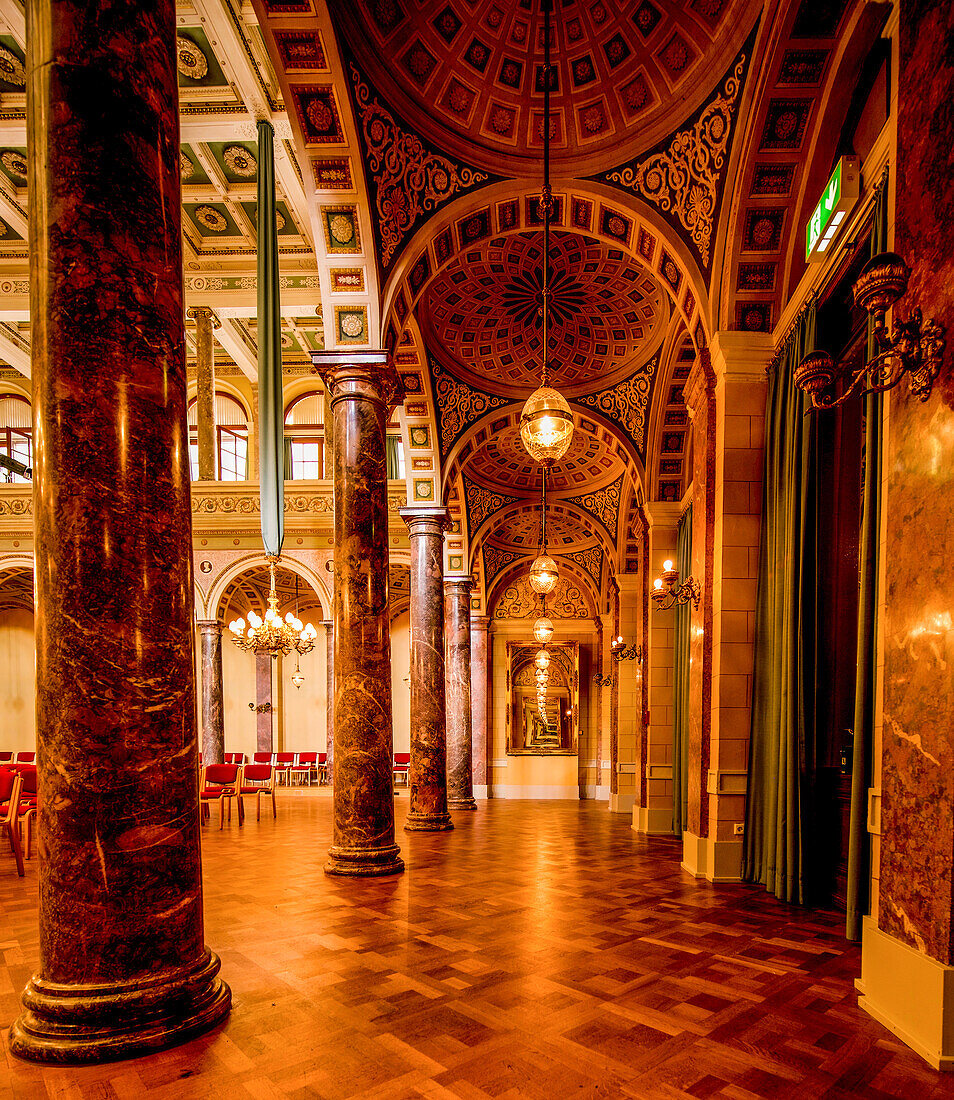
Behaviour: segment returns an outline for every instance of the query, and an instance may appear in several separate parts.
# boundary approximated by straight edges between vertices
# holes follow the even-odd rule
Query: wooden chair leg
[[[244,808],[244,802],[241,794],[236,795],[237,800],[238,820],[239,826],[243,826],[245,817]]]
[[[220,807],[220,830],[222,830],[224,826],[225,806],[224,804],[225,802],[224,798],[221,797],[218,799]]]
[[[3,825],[9,834],[11,845],[16,863],[18,875],[23,878],[25,873],[22,850],[16,828],[8,825]]]
[[[256,820],[260,823],[261,797],[261,792],[256,792],[256,809],[257,813]]]
[[[275,794],[274,787],[272,787],[271,792],[271,797],[273,809],[273,818],[277,819],[277,810],[275,798]]]

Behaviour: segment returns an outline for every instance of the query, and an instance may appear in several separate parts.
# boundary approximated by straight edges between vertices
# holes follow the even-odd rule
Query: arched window
[[[32,453],[32,410],[29,401],[19,395],[3,394],[0,398],[0,452],[31,468],[33,464]],[[0,467],[0,480],[11,482],[24,482],[29,479]]]
[[[323,479],[327,476],[324,465],[324,394],[317,391],[309,391],[292,400],[285,411],[285,480]]]
[[[215,392],[214,413],[217,441],[216,456],[218,481],[237,481],[248,480],[248,440],[249,430],[245,412],[242,406],[234,397],[222,392]],[[198,480],[197,404],[194,398],[188,406],[188,420],[190,431],[190,460],[192,480]]]

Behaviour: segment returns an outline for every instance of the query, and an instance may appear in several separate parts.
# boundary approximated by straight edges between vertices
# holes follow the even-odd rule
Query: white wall
[[[403,612],[391,624],[391,665],[392,687],[393,751],[397,753],[408,753],[410,749],[410,684],[403,679],[409,675],[410,661],[410,612]]]
[[[10,609],[0,612],[0,717],[0,751],[35,751],[35,664],[34,617],[31,611]]]

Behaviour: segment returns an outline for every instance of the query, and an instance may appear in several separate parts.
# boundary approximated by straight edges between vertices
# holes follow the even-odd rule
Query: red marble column
[[[272,658],[269,654],[255,653],[256,713],[256,744],[258,752],[274,752],[274,734],[272,688]]]
[[[198,814],[192,556],[181,260],[178,103],[173,0],[142,4],[128,0],[34,0],[27,6],[31,299],[36,457],[34,487],[36,574],[37,732],[39,779],[39,968],[23,992],[23,1012],[10,1031],[12,1052],[42,1061],[93,1062],[127,1057],[176,1044],[219,1023],[229,1012],[230,992],[217,976],[220,962],[204,945]]]
[[[326,692],[327,700],[326,725],[327,736],[326,759],[327,774],[330,782],[333,774],[334,748],[334,630],[332,621],[326,621],[323,623],[326,633],[326,658],[327,688]]]
[[[488,768],[487,764],[489,684],[488,673],[488,617],[471,615],[471,664],[470,668],[472,731],[472,785],[476,787],[478,796],[486,797],[488,793]]]
[[[447,738],[448,788],[448,804],[451,810],[477,810],[472,787],[472,735],[470,594],[473,584],[470,578],[453,578],[445,581]]]
[[[222,624],[215,620],[198,622],[200,633],[202,757],[205,764],[224,762],[224,753],[223,673],[222,666]]]
[[[335,505],[334,588],[334,834],[326,873],[359,876],[385,875],[403,872],[405,866],[394,841],[393,768],[390,639],[388,608],[388,528],[385,429],[391,403],[400,399],[400,382],[385,352],[314,352],[313,359],[330,394],[333,417]]]
[[[446,508],[417,506],[400,509],[409,530],[411,546],[411,618],[410,687],[410,805],[405,831],[442,831],[454,828],[448,812],[444,638],[444,599],[442,575],[443,533],[449,516]]]

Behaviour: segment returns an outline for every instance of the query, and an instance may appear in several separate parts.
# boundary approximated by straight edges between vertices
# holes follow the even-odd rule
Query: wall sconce
[[[636,659],[641,665],[643,657],[642,647],[635,644],[627,648],[624,644],[623,636],[618,636],[611,644],[611,654],[613,659],[618,662],[624,660]]]
[[[840,397],[834,398],[824,392],[834,384],[836,371],[832,358],[826,351],[815,351],[804,357],[794,371],[795,384],[812,398],[812,410],[833,408],[847,399],[864,380],[866,387],[862,392],[883,392],[894,388],[905,374],[909,374],[909,389],[912,395],[922,402],[927,400],[940,369],[945,345],[944,328],[931,319],[923,321],[920,307],[914,308],[907,320],[894,319],[889,334],[884,315],[906,291],[911,271],[898,254],[886,252],[873,257],[865,266],[852,288],[855,305],[864,308],[873,319],[875,343],[880,352],[874,359],[858,368]]]
[[[248,703],[249,709],[254,711],[257,713],[270,713],[273,709],[272,704],[269,702],[257,705],[251,702]]]
[[[692,602],[694,608],[698,609],[699,602],[701,595],[701,586],[690,576],[680,585],[679,580],[679,574],[671,560],[664,561],[662,577],[654,580],[654,589],[651,593],[651,598],[659,610],[668,610],[676,605]]]
[[[601,687],[608,687],[612,685],[613,681],[612,673],[604,677],[598,673],[593,676],[594,683]]]

